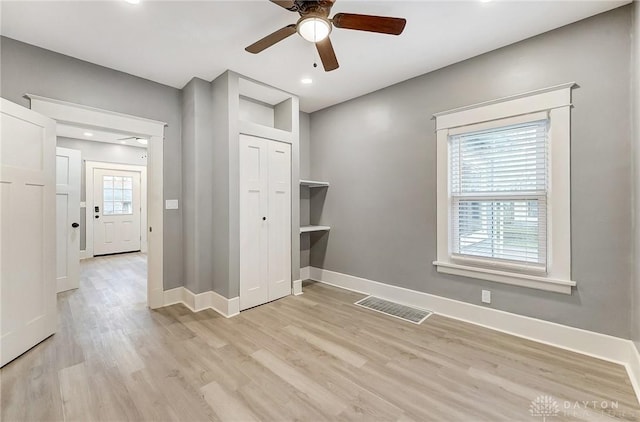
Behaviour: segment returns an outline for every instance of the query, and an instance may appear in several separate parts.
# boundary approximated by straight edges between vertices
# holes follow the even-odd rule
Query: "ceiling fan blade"
[[[339,66],[332,44],[329,37],[328,37],[323,40],[316,43],[316,47],[319,54],[325,70],[328,72],[337,69]]]
[[[406,23],[406,19],[402,18],[386,17],[367,15],[343,13],[338,13],[333,17],[332,22],[335,27],[339,28],[366,31],[394,35],[400,35],[404,30]]]
[[[263,38],[251,45],[245,48],[246,51],[251,53],[256,54],[266,49],[288,37],[296,33],[296,24],[291,24],[272,33]]]
[[[283,8],[294,12],[297,11],[297,7],[295,4],[294,0],[269,0],[273,3]]]

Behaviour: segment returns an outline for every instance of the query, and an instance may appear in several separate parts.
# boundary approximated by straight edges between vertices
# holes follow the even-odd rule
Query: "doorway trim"
[[[94,218],[88,218],[94,213],[90,210],[95,207],[94,198],[94,181],[93,174],[95,169],[103,169],[136,172],[140,173],[141,181],[140,201],[141,203],[141,219],[140,223],[141,233],[141,253],[148,253],[147,216],[147,171],[146,166],[93,161],[86,161],[85,166],[85,200],[86,204],[85,221],[86,234],[85,241],[85,255],[90,258],[93,257],[94,248],[93,241]]]
[[[147,302],[149,307],[153,309],[163,306],[163,208],[163,147],[165,122],[158,121],[54,99],[31,94],[25,94],[31,103],[31,109],[53,119],[57,122],[89,128],[101,129],[128,133],[149,139],[148,147],[147,172],[148,181],[147,190],[147,227],[148,249]]]

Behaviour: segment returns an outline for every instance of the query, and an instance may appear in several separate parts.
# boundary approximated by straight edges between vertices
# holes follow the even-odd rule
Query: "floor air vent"
[[[394,317],[416,324],[420,324],[433,313],[432,312],[407,306],[392,302],[372,296],[369,296],[356,302],[355,305],[356,305]]]

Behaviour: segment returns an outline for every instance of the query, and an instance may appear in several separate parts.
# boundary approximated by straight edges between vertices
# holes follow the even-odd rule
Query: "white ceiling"
[[[355,31],[335,29],[331,36],[341,67],[336,71],[325,73],[320,65],[315,70],[312,65],[317,56],[313,45],[294,35],[257,55],[245,52],[243,48],[273,31],[296,21],[297,15],[266,1],[142,1],[138,6],[121,1],[10,1],[2,0],[0,33],[8,37],[178,88],[182,88],[194,75],[209,81],[228,69],[301,96],[301,110],[311,112],[483,53],[631,2],[614,0],[598,1],[407,1],[337,0],[331,13],[346,12],[404,17],[408,20],[404,34],[399,37]],[[303,85],[300,81],[304,77],[312,77],[313,85]]]

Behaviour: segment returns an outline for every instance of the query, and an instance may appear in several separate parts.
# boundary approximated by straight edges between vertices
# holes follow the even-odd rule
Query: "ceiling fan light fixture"
[[[301,37],[310,42],[317,43],[327,38],[331,31],[331,24],[327,19],[320,17],[314,16],[312,17],[305,17],[300,20],[297,25],[297,31]]]

